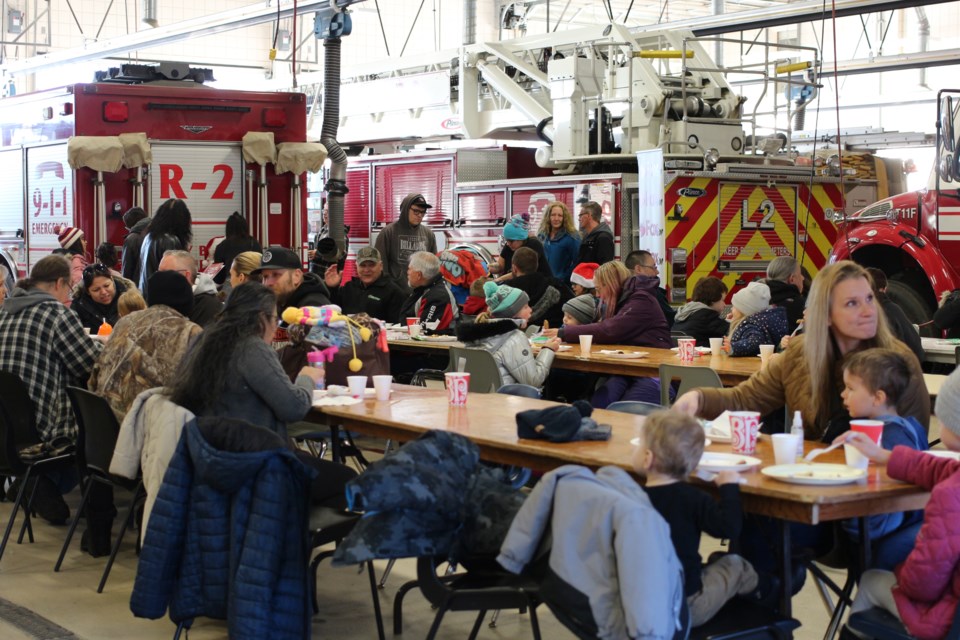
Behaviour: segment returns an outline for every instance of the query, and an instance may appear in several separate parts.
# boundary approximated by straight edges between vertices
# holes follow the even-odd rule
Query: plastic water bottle
[[[323,370],[325,365],[324,355],[319,351],[311,351],[307,353],[307,358],[309,366]],[[321,390],[325,389],[325,379],[322,379],[316,383],[316,389]]]
[[[804,455],[804,431],[801,413],[799,410],[794,412],[793,420],[790,432],[792,434],[798,434],[800,438],[797,451],[797,458],[802,459]]]

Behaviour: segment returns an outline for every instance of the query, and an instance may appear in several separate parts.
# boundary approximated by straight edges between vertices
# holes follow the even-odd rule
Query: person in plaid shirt
[[[43,442],[58,446],[75,440],[77,425],[66,391],[67,384],[84,386],[101,349],[100,343],[86,335],[77,315],[63,305],[70,297],[71,266],[67,259],[59,255],[50,255],[37,262],[28,278],[21,281],[0,308],[0,369],[17,374],[24,382],[34,402],[38,432]],[[52,478],[41,477],[37,488],[34,506],[42,517],[52,522],[65,522],[70,513]]]

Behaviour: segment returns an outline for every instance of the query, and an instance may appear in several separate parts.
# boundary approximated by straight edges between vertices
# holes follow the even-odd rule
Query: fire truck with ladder
[[[306,142],[306,97],[301,93],[286,93],[220,90],[202,86],[210,72],[176,64],[164,64],[157,68],[130,64],[113,71],[103,81],[13,97],[0,101],[0,170],[4,186],[0,194],[0,256],[13,273],[25,274],[33,264],[59,246],[55,229],[61,225],[78,226],[85,234],[89,254],[103,241],[121,246],[126,233],[121,217],[133,205],[150,213],[168,198],[184,199],[192,212],[195,253],[203,260],[213,238],[222,236],[225,220],[235,210],[247,217],[251,232],[261,243],[300,246],[305,233],[306,190],[300,170],[278,171],[272,154],[286,144]],[[81,143],[92,139],[114,153],[96,151],[85,160]],[[112,167],[96,166],[106,158],[121,159]],[[251,140],[258,141],[261,151],[251,150]],[[81,153],[70,156],[75,146]]]
[[[926,188],[885,198],[846,215],[838,211],[833,219],[840,227],[840,233],[832,250],[831,260],[852,259],[862,264],[881,269],[888,276],[888,292],[901,306],[914,323],[922,324],[931,318],[941,294],[960,288],[960,161],[960,143],[958,121],[960,114],[960,90],[941,90],[938,95],[936,150],[936,161],[929,176]]]
[[[432,206],[425,221],[437,233],[439,246],[472,248],[486,259],[497,252],[503,225],[515,214],[529,213],[531,230],[537,229],[547,203],[558,199],[572,208],[588,200],[600,202],[622,256],[635,249],[651,250],[661,264],[661,278],[672,303],[686,302],[697,280],[710,274],[722,278],[731,291],[763,273],[770,260],[781,255],[796,255],[812,275],[824,265],[837,238],[834,211],[851,213],[880,197],[876,179],[842,179],[826,167],[799,165],[791,152],[791,122],[816,95],[819,58],[816,49],[754,42],[762,60],[737,67],[717,65],[706,51],[726,38],[697,38],[688,32],[652,28],[639,32],[616,25],[603,25],[572,31],[463,46],[456,57],[396,61],[393,67],[355,65],[346,70],[340,86],[339,142],[346,148],[370,153],[349,158],[343,222],[350,228],[349,253],[374,240],[380,229],[397,218],[400,202],[409,193],[423,193]],[[477,139],[538,141],[539,147],[462,148]],[[435,140],[440,147],[460,138],[460,148],[398,153],[405,143]],[[749,102],[735,91],[732,78],[749,78],[759,99]]]

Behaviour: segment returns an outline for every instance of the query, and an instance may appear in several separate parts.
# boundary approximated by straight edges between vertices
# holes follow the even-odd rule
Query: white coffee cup
[[[759,344],[760,356],[762,364],[766,364],[774,353],[775,349],[775,345],[769,344]]]
[[[581,357],[590,357],[592,344],[593,335],[580,335],[579,338],[581,353]]]
[[[392,375],[373,375],[373,383],[376,394],[376,399],[379,401],[389,401],[392,382]]]
[[[870,460],[865,456],[853,445],[845,443],[843,446],[844,449],[846,465],[858,469],[865,469],[868,467]]]
[[[721,336],[716,338],[709,338],[709,345],[711,350],[711,354],[715,356],[721,355],[722,351],[723,339]]]
[[[367,382],[367,376],[346,376],[351,397],[363,399],[365,394],[365,390]]]
[[[90,336],[91,334],[91,329],[88,327],[83,327],[84,331],[87,336]]]
[[[798,448],[801,436],[798,434],[778,433],[772,435],[775,461],[776,465],[789,464],[794,464],[796,461]]]
[[[410,337],[415,337],[421,335],[422,325],[418,324],[413,324],[408,327],[408,333]]]

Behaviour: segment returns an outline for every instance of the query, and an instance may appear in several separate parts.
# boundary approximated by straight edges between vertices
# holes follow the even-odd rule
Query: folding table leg
[[[792,617],[792,573],[790,523],[781,519],[776,520],[780,541],[777,550],[777,563],[781,580],[781,592],[780,613],[787,618]]]

